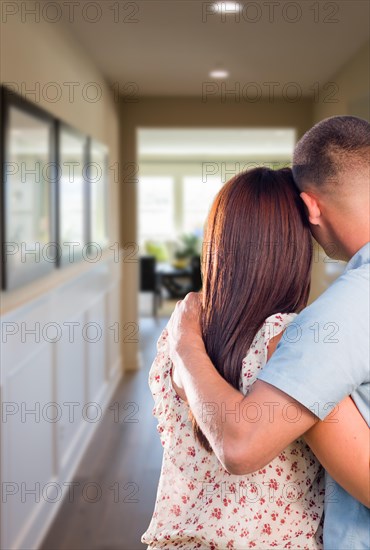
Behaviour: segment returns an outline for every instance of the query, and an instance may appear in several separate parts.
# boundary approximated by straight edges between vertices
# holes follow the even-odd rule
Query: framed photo
[[[58,197],[58,241],[60,253],[60,265],[66,265],[82,260],[88,238],[88,233],[87,182],[88,165],[87,160],[87,150],[88,138],[73,128],[63,123],[59,123],[58,140],[58,170],[59,174]]]
[[[88,178],[89,198],[89,222],[90,228],[89,237],[89,241],[102,249],[108,245],[108,148],[104,145],[93,139],[89,141],[89,174]]]
[[[56,126],[55,119],[36,105],[27,101],[4,87],[1,91],[2,116],[1,131],[1,163],[2,167],[1,198],[1,233],[2,255],[1,283],[4,290],[14,289],[50,272],[55,268],[58,254],[56,243],[55,226],[55,193],[56,185],[55,136]]]

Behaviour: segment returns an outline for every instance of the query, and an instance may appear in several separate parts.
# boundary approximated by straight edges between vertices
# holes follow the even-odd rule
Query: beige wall
[[[339,100],[333,103],[325,101],[325,96],[329,92],[335,89],[329,86],[321,98],[320,102],[314,104],[314,117],[312,123],[316,123],[325,118],[337,115],[353,115],[369,120],[369,115],[370,101],[369,90],[370,78],[369,74],[370,62],[370,44],[366,43],[335,75],[328,79],[328,83],[334,83],[336,87],[336,92],[333,98]],[[314,259],[310,301],[315,299],[340,275],[344,268],[345,263],[333,261],[326,257],[323,251],[316,248]]]
[[[353,115],[369,120],[370,98],[369,90],[370,86],[370,43],[368,42],[335,74],[328,78],[328,82],[333,82],[336,86],[336,92],[332,99],[339,100],[333,103],[322,100],[314,105],[314,123],[331,116],[340,115]],[[326,92],[331,92],[329,87]]]
[[[36,95],[28,92],[25,96],[55,116],[109,146],[109,163],[113,164],[118,161],[119,149],[119,137],[117,107],[110,89],[98,71],[65,26],[61,23],[51,24],[42,20],[38,23],[23,23],[12,16],[2,27],[1,54],[1,83],[10,83],[14,90],[14,83],[23,96],[27,90],[37,90]],[[25,303],[30,299],[90,268],[91,264],[83,262],[55,272],[15,291],[1,293],[1,312],[10,310]],[[119,226],[118,211],[118,185],[110,176],[110,198],[109,234],[111,243],[118,241]],[[92,102],[94,90],[102,93],[99,101]],[[75,83],[74,95],[68,93],[72,86],[65,83]],[[53,95],[57,89],[62,95],[55,101]],[[94,83],[89,87],[85,87],[89,83]],[[56,87],[50,84],[55,83]]]
[[[1,82],[15,82],[21,87],[23,82],[28,90],[36,89],[37,83],[40,87],[40,94],[34,95],[30,92],[27,97],[57,117],[100,140],[108,143],[117,155],[117,140],[118,122],[116,118],[116,108],[111,91],[99,72],[63,23],[52,24],[44,21],[22,23],[13,16],[2,27]],[[102,95],[100,100],[93,102],[93,87],[83,90],[87,83],[94,83],[101,89]],[[53,101],[53,90],[50,84],[54,82],[63,92],[60,99]],[[75,83],[75,90],[73,100],[68,96],[68,83]]]

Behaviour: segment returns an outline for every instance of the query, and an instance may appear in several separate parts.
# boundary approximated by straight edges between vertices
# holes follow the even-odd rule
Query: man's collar
[[[345,269],[345,271],[352,269],[355,269],[366,263],[370,263],[370,242],[368,242],[359,250],[355,253],[355,254],[349,261]]]

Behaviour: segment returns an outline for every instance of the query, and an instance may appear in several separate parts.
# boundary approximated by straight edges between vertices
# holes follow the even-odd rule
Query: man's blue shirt
[[[370,349],[369,345],[370,321],[370,243],[366,243],[350,260],[341,276],[314,302],[297,316],[285,332],[274,354],[261,373],[259,379],[271,384],[292,397],[312,411],[323,420],[344,397],[350,394],[366,422],[370,425]],[[324,534],[324,550],[355,550],[370,549],[370,510],[356,500],[344,490],[327,474],[326,483]]]

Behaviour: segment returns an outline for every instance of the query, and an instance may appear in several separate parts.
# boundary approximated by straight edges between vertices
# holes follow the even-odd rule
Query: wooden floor
[[[162,450],[156,430],[156,422],[151,413],[153,405],[152,397],[147,384],[148,372],[155,354],[157,338],[168,319],[153,320],[149,318],[140,321],[140,343],[144,366],[139,372],[125,375],[111,401],[112,410],[108,410],[101,423],[79,466],[74,481],[80,484],[75,490],[75,497],[70,503],[65,499],[57,516],[42,545],[42,550],[133,550],[146,548],[140,541],[141,534],[145,531],[152,514],[161,464]],[[120,421],[114,418],[118,402]],[[101,487],[101,497],[96,496],[96,487]]]

